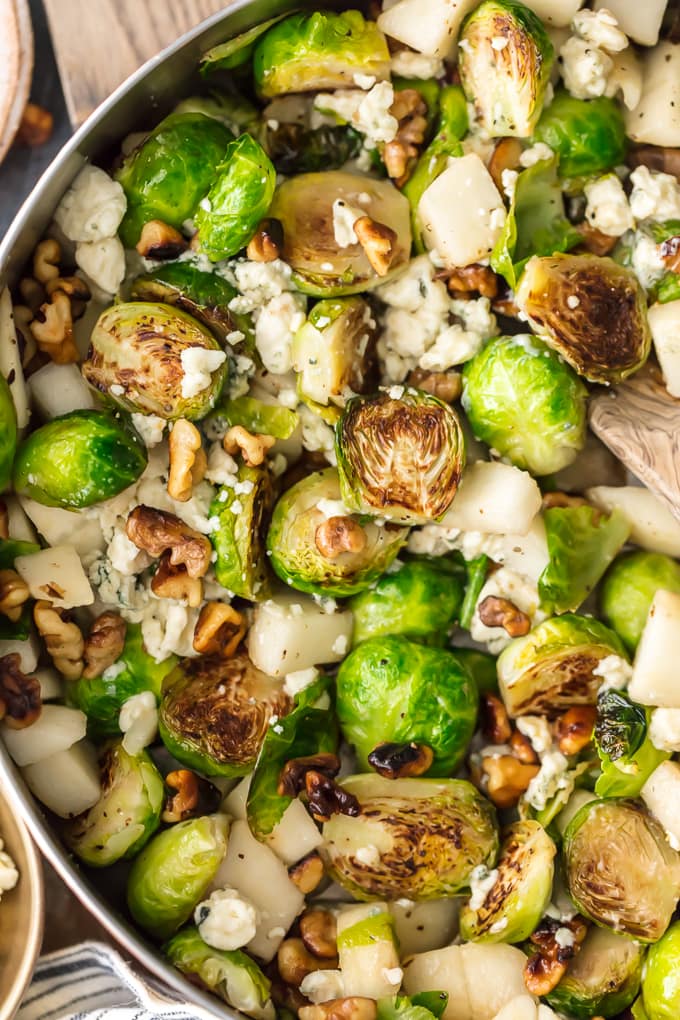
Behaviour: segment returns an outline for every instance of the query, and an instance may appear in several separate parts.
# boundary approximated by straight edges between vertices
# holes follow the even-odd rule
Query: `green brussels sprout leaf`
[[[16,558],[20,556],[32,555],[40,550],[40,546],[35,543],[23,540],[9,539],[0,539],[0,570],[13,569]]]
[[[624,162],[626,151],[625,125],[620,105],[614,100],[603,97],[589,100],[577,99],[563,89],[558,89],[551,103],[545,108],[536,127],[534,140],[548,145],[559,157],[559,169],[562,177],[571,178],[599,174]]]
[[[270,472],[266,469],[240,465],[236,481],[239,487],[223,485],[210,506],[210,516],[218,519],[218,525],[209,535],[216,553],[215,574],[219,583],[235,594],[253,601],[260,601],[269,597],[269,575],[264,545],[264,530],[267,525],[273,501],[273,492]]]
[[[239,94],[231,86],[228,91],[219,91],[212,89],[205,95],[190,96],[180,101],[173,110],[173,114],[198,113],[221,122],[236,136],[251,129],[258,129],[260,118],[260,112],[254,104]]]
[[[473,649],[453,646],[452,650],[458,659],[467,669],[473,678],[479,693],[498,693],[498,680],[496,666],[496,658],[490,654]]]
[[[280,405],[269,405],[251,396],[241,396],[236,398],[221,401],[215,412],[230,426],[241,425],[251,433],[269,435],[281,440],[289,439],[299,424],[299,418],[296,412]]]
[[[199,68],[201,75],[207,76],[216,71],[230,70],[243,66],[251,60],[257,42],[271,27],[284,18],[287,14],[282,14],[265,21],[214,47],[204,53],[201,59]]]
[[[25,604],[17,621],[13,621],[4,616],[0,616],[0,641],[22,641],[27,639],[32,632],[33,616],[31,604]]]
[[[325,125],[312,129],[298,123],[277,123],[276,127],[267,126],[266,142],[265,147],[277,173],[285,175],[340,169],[345,163],[359,155],[363,145],[363,136],[349,125]]]
[[[427,992],[410,998],[406,996],[399,996],[381,999],[377,1001],[377,1020],[439,1020],[447,1006],[449,997],[446,992]]]
[[[675,1020],[680,1014],[680,973],[677,962],[680,958],[680,922],[675,921],[659,941],[649,950],[645,964],[642,985],[642,999],[645,1009],[632,1014],[636,1020],[671,1020]]]
[[[601,591],[601,608],[603,617],[618,635],[632,654],[637,647],[655,594],[659,589],[680,593],[680,564],[669,556],[644,550],[637,550],[620,557],[614,562],[604,579]]]
[[[575,958],[570,963],[566,974],[545,998],[551,1007],[579,1020],[590,1020],[593,1016],[613,1017],[623,1012],[631,1003],[639,991],[644,957],[644,948],[634,941],[605,928],[591,927]]]
[[[0,438],[0,488],[0,492],[4,491],[10,482],[12,474],[12,467],[17,444],[17,429],[16,414],[10,388],[4,376],[0,375]]]
[[[601,797],[637,797],[652,772],[671,755],[654,747],[648,734],[650,709],[636,704],[623,692],[611,689],[603,692],[598,698],[595,731],[595,742],[602,770],[595,786],[595,793]]]
[[[490,561],[485,553],[470,561],[466,561],[467,581],[459,616],[459,623],[462,628],[469,630],[471,626],[479,596],[487,578]]]

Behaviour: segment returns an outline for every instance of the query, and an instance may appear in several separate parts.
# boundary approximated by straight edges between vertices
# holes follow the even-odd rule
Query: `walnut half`
[[[200,578],[206,574],[210,565],[212,548],[208,539],[190,527],[173,514],[144,505],[139,505],[128,515],[126,526],[127,537],[140,549],[157,558],[168,552],[168,562],[173,567],[183,566],[190,578]]]
[[[28,727],[39,718],[42,708],[40,684],[35,677],[25,675],[20,668],[21,662],[19,654],[13,653],[0,658],[0,717],[10,729],[20,729]]]
[[[106,611],[97,618],[92,625],[84,646],[85,667],[81,676],[87,679],[92,679],[99,676],[110,666],[118,660],[123,650],[126,633],[126,623],[120,615],[113,611]]]

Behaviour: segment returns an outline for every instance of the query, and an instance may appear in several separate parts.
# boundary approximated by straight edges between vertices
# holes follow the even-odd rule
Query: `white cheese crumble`
[[[348,652],[349,640],[347,635],[342,634],[337,636],[331,647],[332,652],[336,655],[343,656]]]
[[[507,646],[512,639],[502,627],[490,627],[483,623],[479,615],[478,607],[489,596],[509,599],[520,611],[527,614],[535,624],[545,619],[545,615],[539,608],[540,599],[537,585],[530,579],[506,567],[501,567],[488,578],[481,590],[470,628],[470,635],[474,641],[485,644],[492,654],[497,654]]]
[[[327,519],[334,517],[342,517],[350,515],[351,513],[342,500],[334,500],[323,498],[317,502],[316,509]]]
[[[587,200],[586,213],[586,219],[594,228],[612,237],[619,237],[635,226],[635,221],[622,184],[617,175],[612,173],[606,175],[586,184],[584,189]]]
[[[117,236],[90,242],[77,242],[75,253],[75,262],[91,281],[107,295],[116,294],[125,276],[126,270],[125,252],[122,243]]]
[[[539,142],[524,150],[520,156],[520,165],[525,168],[533,166],[539,162],[547,160],[551,160],[554,156],[554,151],[546,143]]]
[[[337,970],[317,970],[305,976],[300,985],[300,992],[315,1005],[344,997],[344,984],[341,972]]]
[[[356,130],[365,135],[367,141],[374,144],[392,141],[396,136],[399,125],[397,119],[389,112],[394,101],[394,91],[391,83],[383,81],[376,84],[367,92],[359,90],[343,90],[333,93],[321,93],[316,96],[314,102],[315,109],[325,114],[334,114],[343,121],[352,125]]]
[[[0,838],[0,897],[3,892],[12,890],[17,884],[19,877],[19,873],[14,862],[8,853],[4,849],[4,842]]]
[[[144,691],[129,698],[124,702],[120,710],[118,724],[123,735],[122,746],[127,753],[134,756],[154,741],[158,727],[158,713],[155,695],[150,691]]]
[[[674,752],[680,751],[680,708],[655,708],[651,714],[649,730],[649,736],[652,743],[656,748],[663,751]]]
[[[549,723],[544,717],[527,715],[518,718],[516,722],[519,732],[527,737],[536,753],[541,756],[551,749],[553,743],[552,732]]]
[[[353,76],[353,81],[356,86],[364,91],[368,91],[375,85],[376,79],[374,75],[366,75],[359,73],[355,73]]]
[[[224,951],[234,951],[247,945],[255,936],[259,919],[258,912],[254,905],[233,888],[225,888],[213,891],[207,899],[199,903],[194,912],[194,919],[202,939],[213,948]]]
[[[378,847],[372,844],[368,844],[357,849],[354,855],[355,860],[359,863],[367,867],[377,867],[380,865],[381,855]]]
[[[631,266],[640,283],[645,289],[649,289],[663,277],[667,270],[658,246],[652,238],[640,232],[636,232],[631,260]]]
[[[268,301],[261,309],[256,319],[255,332],[255,344],[266,369],[275,374],[284,374],[292,369],[292,345],[295,334],[305,322],[306,299],[301,295],[285,292]]]
[[[54,216],[55,221],[68,239],[77,242],[97,242],[110,238],[114,238],[127,209],[127,201],[122,186],[101,169],[87,164],[80,172],[60,202]]]
[[[575,942],[574,933],[569,928],[563,927],[559,927],[555,933],[554,937],[555,941],[560,948],[570,948],[574,946]]]
[[[172,654],[176,654],[182,657],[192,657],[197,654],[193,647],[193,637],[198,617],[199,610],[189,608],[169,599],[153,599],[149,603],[140,623],[145,649],[157,662],[162,662]],[[121,615],[126,616],[125,610]]]
[[[112,538],[107,547],[106,555],[114,570],[125,576],[130,576],[138,573],[150,565],[152,560],[147,553],[137,547],[128,537],[123,528],[115,530]]]
[[[131,417],[134,428],[139,433],[147,448],[152,448],[158,445],[162,441],[165,428],[168,425],[166,419],[153,414],[132,413]]]
[[[232,264],[233,272],[236,284],[241,294],[230,301],[229,308],[238,314],[248,314],[256,311],[273,298],[292,289],[290,266],[280,260],[264,263],[241,260]]]
[[[609,75],[615,66],[609,55],[597,47],[577,36],[571,36],[562,46],[560,50],[562,76],[568,92],[576,98],[583,99],[596,98],[604,95],[607,88]]]
[[[102,676],[105,680],[114,680],[127,669],[125,661],[119,660],[108,667],[103,671]]]
[[[394,967],[392,968],[382,968],[381,975],[385,981],[396,989],[400,987],[403,980],[403,970],[399,967]]]
[[[501,174],[501,180],[503,192],[511,204],[514,200],[517,182],[519,175],[518,171],[505,168]]]
[[[284,688],[285,692],[288,696],[293,698],[298,694],[313,684],[317,679],[319,675],[318,671],[314,666],[306,669],[292,672],[286,675],[284,681]]]
[[[302,444],[305,449],[313,452],[318,451],[323,452],[330,464],[336,464],[335,449],[335,434],[332,428],[323,421],[320,416],[304,405],[301,405],[298,410],[302,431]]]
[[[207,389],[212,384],[212,374],[220,368],[226,360],[227,356],[224,351],[210,349],[199,346],[192,346],[182,350],[180,357],[183,374],[181,384],[181,394],[183,398],[190,399]]]
[[[345,248],[357,243],[358,239],[354,229],[354,224],[365,215],[365,211],[348,203],[342,199],[335,199],[332,208],[334,239],[339,248]]]
[[[639,166],[631,174],[630,178],[633,188],[630,198],[630,205],[633,216],[638,220],[652,219],[658,221],[680,218],[680,184],[675,176],[668,174],[651,171],[645,166]]]
[[[625,33],[619,28],[617,19],[609,10],[603,8],[597,11],[581,10],[575,14],[572,23],[572,27],[578,36],[587,42],[609,53],[619,53],[628,47],[629,41]]]
[[[568,760],[560,751],[547,751],[541,762],[541,766],[537,775],[533,777],[525,794],[525,801],[538,811],[543,810],[549,801],[560,791],[566,789],[573,784],[573,780],[568,775]]]
[[[397,77],[424,79],[439,78],[444,75],[444,64],[440,58],[407,50],[399,50],[391,56],[391,73]]]
[[[471,910],[479,910],[484,903],[489,893],[493,888],[499,876],[498,869],[489,870],[485,865],[479,865],[473,869],[470,879],[470,889],[471,893],[468,905]]]
[[[630,682],[633,674],[632,668],[628,662],[619,655],[610,655],[601,660],[593,670],[593,676],[602,678],[602,683],[599,688],[599,692],[613,689],[620,690],[626,688]]]
[[[234,487],[238,470],[238,465],[232,456],[226,452],[220,442],[213,442],[208,449],[207,464],[205,479],[217,485],[227,485]]]

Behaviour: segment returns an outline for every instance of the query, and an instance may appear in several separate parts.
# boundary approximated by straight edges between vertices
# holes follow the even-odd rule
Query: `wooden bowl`
[[[4,158],[16,134],[24,110],[29,98],[34,59],[33,38],[28,0],[0,0],[0,162]]]

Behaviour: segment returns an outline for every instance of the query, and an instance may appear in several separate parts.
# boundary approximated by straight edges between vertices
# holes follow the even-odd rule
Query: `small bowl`
[[[31,978],[41,944],[43,931],[44,901],[43,872],[39,854],[29,835],[28,830],[13,808],[0,793],[0,836],[4,842],[5,848],[16,864],[20,876],[16,888],[3,894],[0,900],[0,1020],[11,1020],[18,1008],[24,992]]]
[[[29,98],[34,60],[33,35],[28,0],[0,0],[0,55],[2,62],[0,69],[0,163],[2,161],[13,141],[19,127],[23,113]]]

